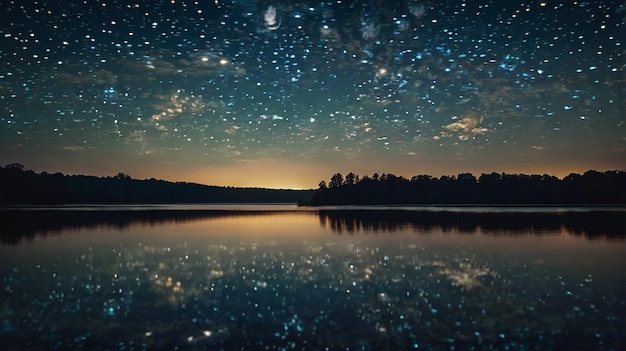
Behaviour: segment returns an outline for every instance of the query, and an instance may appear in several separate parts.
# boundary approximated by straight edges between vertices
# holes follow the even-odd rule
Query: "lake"
[[[289,205],[155,205],[151,206],[85,206],[1,210],[0,275],[2,279],[0,341],[4,350],[96,349],[147,350],[246,350],[255,349],[284,350],[626,350],[626,208],[448,207],[350,207],[300,208]]]

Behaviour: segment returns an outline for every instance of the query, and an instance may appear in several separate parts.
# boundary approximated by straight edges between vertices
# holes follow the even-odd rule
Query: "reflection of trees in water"
[[[352,216],[338,216],[321,211],[319,214],[320,220],[320,224],[325,227],[329,227],[338,234],[341,234],[345,232],[352,234],[363,232],[368,232],[383,233],[394,232],[406,227],[405,223],[395,222],[389,221],[373,220],[365,218],[355,218]]]
[[[165,224],[181,223],[200,220],[244,216],[255,216],[276,214],[274,211],[243,211],[221,210],[142,210],[136,211],[114,210],[92,210],[88,211],[56,210],[1,210],[0,215],[0,243],[12,245],[19,243],[23,240],[32,241],[36,236],[59,235],[63,232],[72,230],[104,228],[115,229],[122,231],[128,230],[131,225],[142,224],[153,226]]]
[[[626,217],[622,211],[550,212],[490,212],[424,211],[398,210],[321,210],[317,212],[321,226],[330,229],[337,234],[380,233],[391,233],[408,229],[420,234],[439,233],[449,233],[472,234],[480,232],[492,235],[555,235],[564,230],[570,234],[587,237],[591,239],[602,238],[620,240],[626,239]],[[152,226],[212,219],[287,214],[287,211],[213,210],[147,210],[131,211],[121,210],[83,211],[61,210],[0,210],[0,243],[10,245],[18,244],[22,241],[32,241],[36,236],[59,235],[64,232],[85,229],[108,228],[126,232],[134,224],[143,224]]]
[[[329,228],[338,234],[377,233],[390,233],[409,228],[420,234],[426,234],[436,232],[454,232],[464,234],[472,234],[480,232],[492,235],[518,235],[522,234],[537,235],[549,235],[560,234],[562,230],[574,235],[581,235],[590,238],[602,238],[622,240],[626,238],[626,217],[622,211],[538,212],[478,212],[386,210],[323,210],[318,212],[321,225]]]

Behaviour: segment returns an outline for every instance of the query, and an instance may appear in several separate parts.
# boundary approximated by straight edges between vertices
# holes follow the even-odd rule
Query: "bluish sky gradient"
[[[312,188],[335,172],[390,173],[403,176],[501,172],[562,175],[589,170],[626,170],[626,75],[625,71],[626,9],[623,1],[282,1],[222,0],[186,1],[57,1],[3,2],[0,24],[0,164],[19,162],[36,171],[108,175],[124,172],[135,178],[155,178],[220,185],[290,188]]]

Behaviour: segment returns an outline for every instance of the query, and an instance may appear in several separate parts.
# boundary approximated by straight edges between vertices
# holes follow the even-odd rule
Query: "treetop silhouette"
[[[390,173],[361,177],[351,172],[344,178],[340,172],[332,175],[328,187],[323,180],[313,196],[311,205],[361,205],[410,204],[426,205],[431,204],[496,205],[559,205],[626,205],[626,171],[611,171],[601,172],[590,170],[581,175],[573,173],[561,179],[547,174],[539,175],[497,173],[481,174],[477,179],[472,173],[462,173],[455,176],[442,176],[438,178],[427,175],[417,175],[408,179]]]

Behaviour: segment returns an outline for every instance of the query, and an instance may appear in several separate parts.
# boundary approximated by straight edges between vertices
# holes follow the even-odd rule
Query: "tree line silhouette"
[[[50,174],[46,172],[37,173],[27,169],[21,164],[15,163],[0,167],[0,205],[31,205],[80,204],[120,204],[183,203],[296,203],[310,200],[313,190],[290,190],[282,189],[248,188],[210,186],[184,182],[171,182],[152,178],[145,180],[134,179],[123,173],[107,177],[100,177],[81,175],[65,175],[61,173]]]
[[[569,205],[626,205],[626,171],[611,171],[601,172],[590,170],[581,175],[573,173],[561,179],[555,176],[496,173],[482,174],[477,178],[472,173],[462,173],[455,176],[443,176],[438,178],[427,175],[414,176],[410,179],[390,174],[366,176],[361,177],[351,172],[344,177],[341,173],[334,174],[328,183],[321,181],[318,189],[313,196],[311,205],[365,205],[410,204],[523,205],[543,204],[552,205],[562,204]]]

